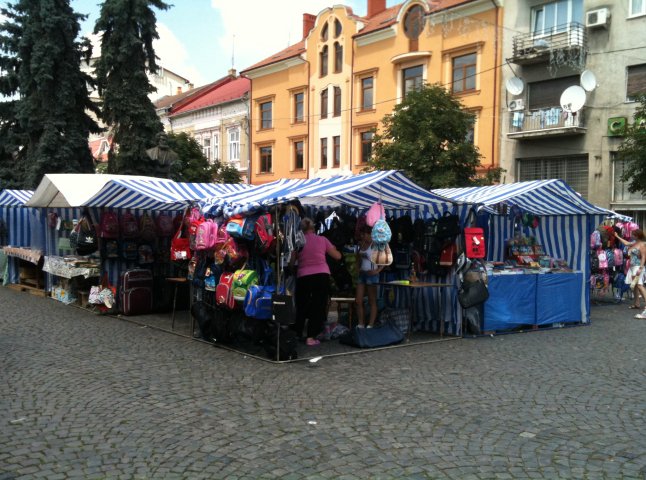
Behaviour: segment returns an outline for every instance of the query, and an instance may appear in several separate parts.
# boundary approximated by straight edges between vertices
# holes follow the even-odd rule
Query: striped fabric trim
[[[0,191],[0,206],[22,206],[30,199],[34,192],[30,190],[14,190],[8,189]]]

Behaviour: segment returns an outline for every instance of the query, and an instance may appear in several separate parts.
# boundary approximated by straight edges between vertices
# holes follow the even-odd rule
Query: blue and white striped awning
[[[32,196],[34,192],[30,190],[17,190],[8,189],[0,191],[0,206],[23,206]]]
[[[616,215],[615,212],[594,205],[585,200],[566,183],[558,179],[550,179],[480,187],[440,189],[433,190],[433,193],[462,202],[477,204],[486,211],[495,212],[494,206],[503,203],[513,206],[518,206],[523,210],[536,215],[562,215],[591,214]]]
[[[232,185],[195,183],[180,183],[167,179],[132,177],[134,178],[119,178],[109,181],[93,196],[87,201],[82,206],[141,209],[150,210],[180,210],[185,207],[191,202],[207,198],[221,198],[248,190],[248,186],[241,184]]]
[[[302,180],[281,180],[253,188],[243,194],[220,200],[204,202],[204,210],[213,212],[220,208],[227,215],[250,213],[258,209],[297,199],[305,206],[347,205],[358,208],[367,208],[380,199],[386,209],[402,209],[422,207],[433,207],[439,213],[445,211],[447,207],[459,202],[445,198],[422,188],[398,170],[372,172],[364,174]]]

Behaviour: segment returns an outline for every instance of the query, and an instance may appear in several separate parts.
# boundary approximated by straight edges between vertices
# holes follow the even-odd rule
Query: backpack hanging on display
[[[379,202],[375,202],[369,209],[366,213],[366,224],[373,228],[377,221],[381,219],[385,219],[385,211],[383,205]]]
[[[148,213],[144,212],[140,218],[140,222],[139,235],[140,240],[147,243],[153,243],[156,239],[156,228],[155,223],[152,218]]]
[[[122,259],[129,261],[135,261],[139,259],[138,245],[136,241],[130,240],[123,240],[121,246]]]
[[[267,213],[258,217],[255,223],[255,233],[256,247],[261,254],[270,253],[275,246],[275,237],[271,214]]]
[[[83,215],[70,235],[70,244],[73,249],[75,249],[78,255],[88,255],[97,251],[98,247],[98,241],[95,229],[88,215]]]
[[[101,238],[110,239],[118,239],[119,235],[119,222],[118,215],[114,212],[107,211],[102,213],[100,223],[100,234]]]
[[[485,258],[486,254],[484,231],[482,228],[472,227],[468,227],[464,229],[465,248],[467,257],[473,259],[478,259]]]
[[[259,279],[258,274],[255,270],[247,269],[243,268],[234,272],[234,277],[232,287],[234,299],[239,302],[244,302],[248,289],[253,285],[257,285]]]
[[[148,265],[153,264],[155,260],[153,251],[152,247],[148,244],[140,244],[137,249],[138,259],[138,263],[141,265]]]
[[[221,274],[220,278],[215,290],[215,294],[216,304],[222,307],[232,310],[236,307],[236,303],[233,294],[232,286],[234,277],[234,273],[226,272]]]
[[[160,213],[156,218],[155,223],[156,227],[157,235],[161,237],[168,237],[172,235],[174,230],[173,225],[173,220],[171,216],[164,213]]]
[[[119,246],[118,240],[106,239],[102,241],[102,257],[108,259],[116,259],[120,257]]]
[[[189,239],[181,236],[183,228],[182,227],[182,223],[181,221],[179,227],[175,235],[171,241],[170,257],[172,261],[191,260],[191,252],[190,248]]]
[[[245,217],[239,216],[234,216],[229,221],[227,225],[227,231],[232,237],[240,239],[253,240],[255,236],[255,218],[249,216]]]
[[[448,212],[445,212],[444,215],[438,218],[435,223],[436,226],[435,231],[435,235],[437,238],[444,239],[453,238],[460,234],[459,217],[458,215],[453,215]]]
[[[136,217],[131,212],[126,212],[121,215],[120,224],[120,230],[122,238],[128,239],[137,238],[139,234],[139,228]]]
[[[196,231],[195,240],[195,250],[210,250],[215,248],[218,231],[218,225],[210,219],[208,219],[199,224]]]

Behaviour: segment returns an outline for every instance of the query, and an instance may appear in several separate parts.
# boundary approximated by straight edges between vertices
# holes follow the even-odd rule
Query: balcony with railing
[[[521,65],[537,63],[549,61],[551,55],[557,53],[571,55],[579,55],[587,52],[587,36],[585,26],[577,22],[566,23],[551,28],[515,36],[513,39],[513,49],[511,62]]]
[[[551,136],[557,136],[578,135],[586,133],[584,108],[575,113],[564,112],[560,107],[551,107],[524,111],[513,111],[509,112],[509,130],[507,136],[513,139],[524,139]]]

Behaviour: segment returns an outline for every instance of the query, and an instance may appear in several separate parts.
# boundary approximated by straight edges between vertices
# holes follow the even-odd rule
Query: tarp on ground
[[[439,215],[459,202],[448,199],[425,189],[415,183],[398,170],[370,172],[362,174],[303,180],[281,180],[256,187],[242,195],[234,196],[224,200],[206,200],[204,209],[211,212],[222,210],[226,215],[245,214],[270,206],[297,199],[304,205],[319,206],[331,206],[346,205],[360,209],[367,208],[377,201],[381,201],[385,208],[390,210],[427,208],[431,210],[431,214]]]

